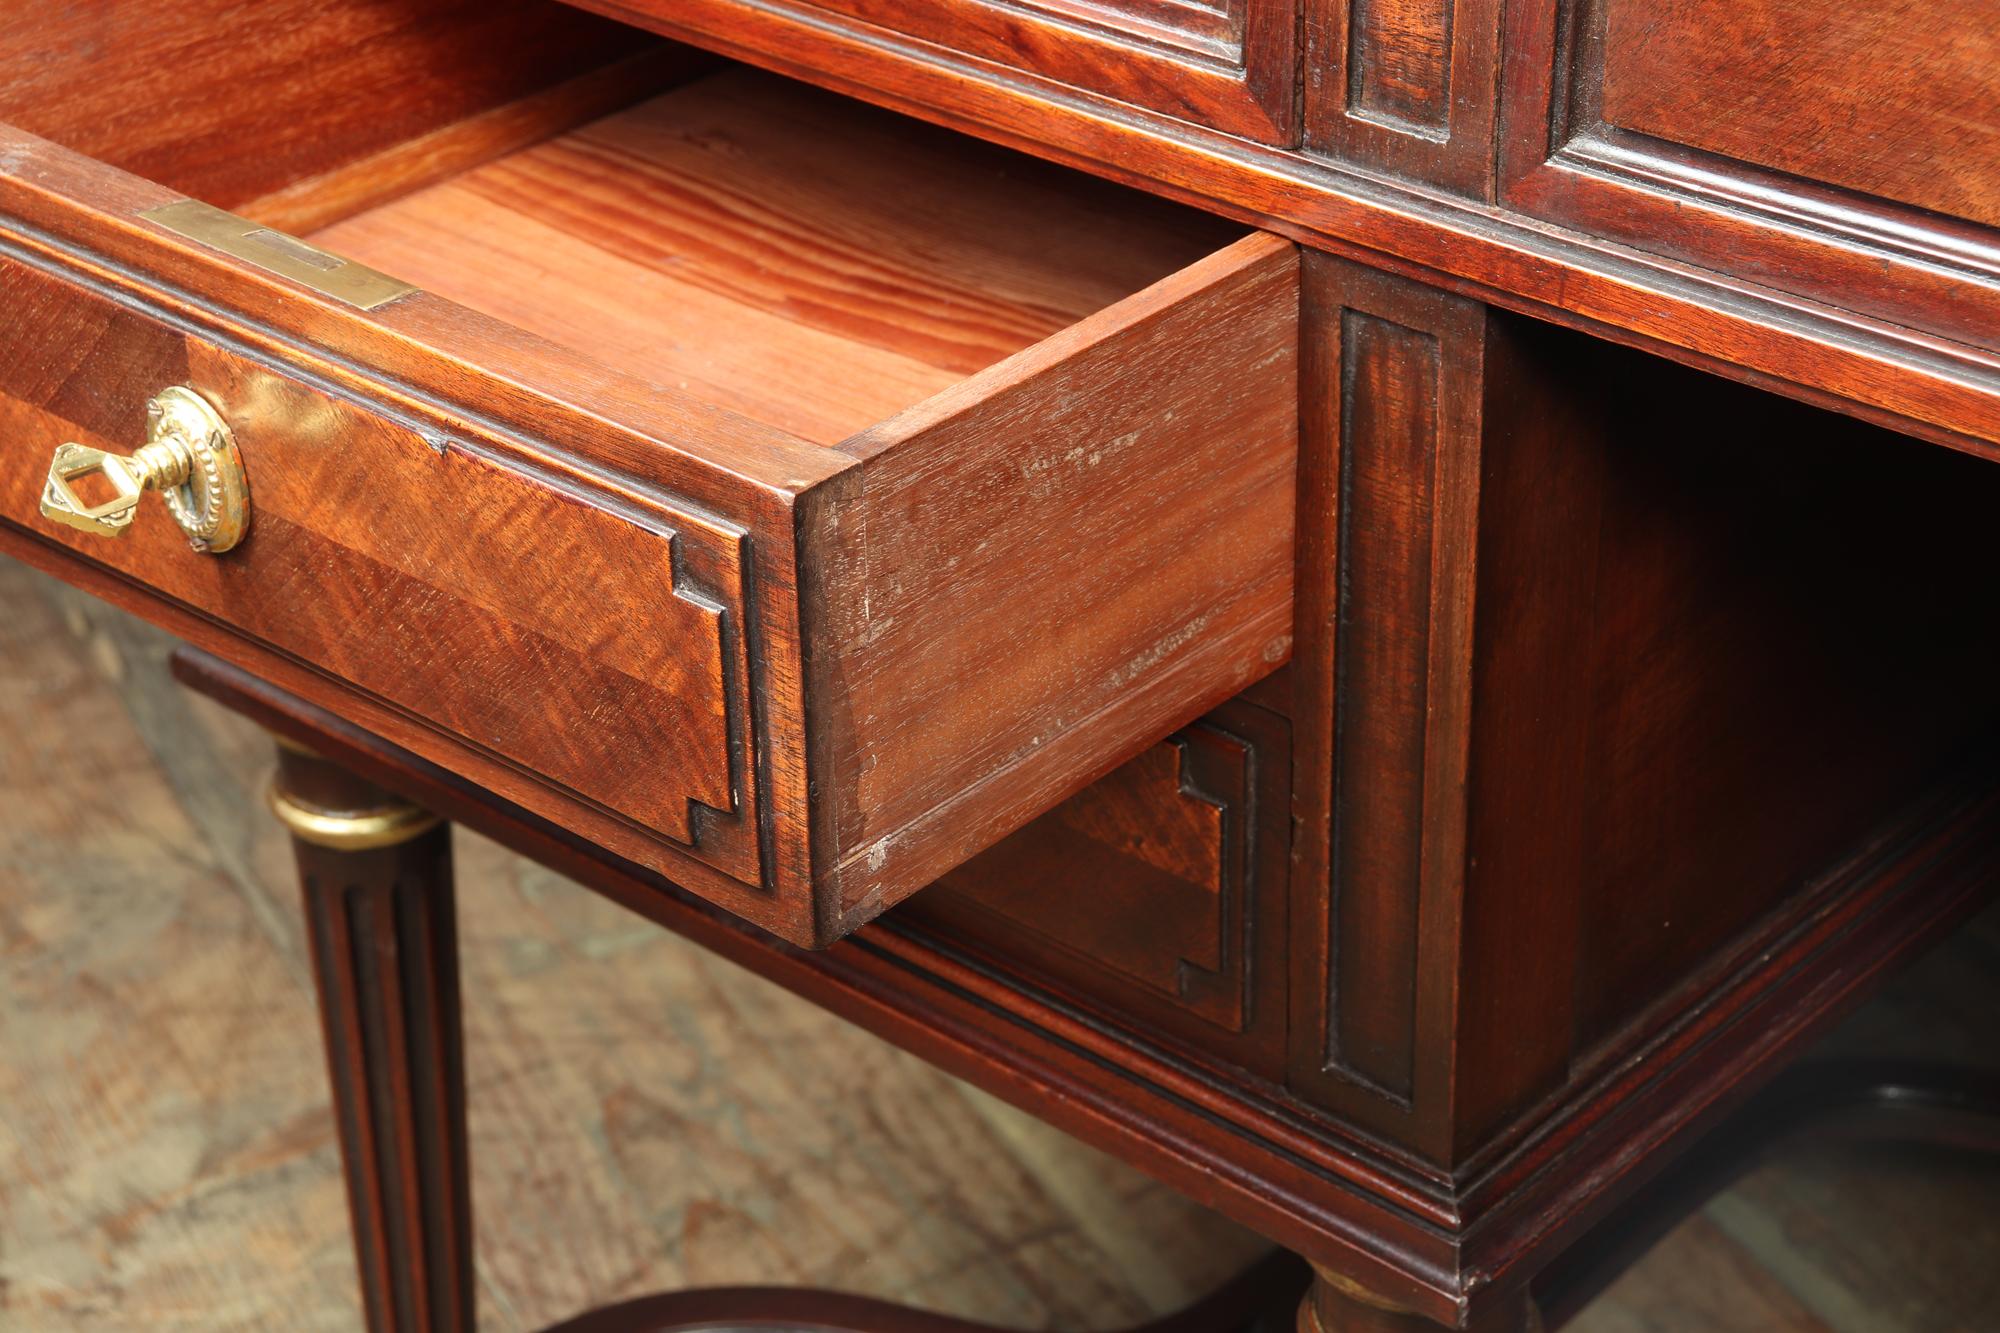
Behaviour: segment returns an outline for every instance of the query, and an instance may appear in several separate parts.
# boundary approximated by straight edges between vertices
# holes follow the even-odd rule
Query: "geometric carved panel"
[[[1283,1017],[1280,1000],[1257,993],[1277,979],[1275,963],[1259,972],[1257,954],[1277,944],[1275,923],[1266,918],[1282,900],[1287,805],[1283,719],[1238,701],[1174,734],[959,868],[897,910],[898,917],[946,928],[956,937],[989,945],[1011,965],[1025,962],[1073,993],[1102,995],[1174,1032],[1256,1063],[1259,1047],[1274,1060]]]
[[[1491,0],[1310,0],[1307,26],[1306,145],[1336,158],[1483,198],[1490,194],[1499,6]]]
[[[1466,854],[1474,539],[1477,529],[1487,312],[1480,304],[1328,256],[1313,256],[1306,269],[1302,364],[1309,376],[1302,425],[1301,513],[1319,515],[1320,531],[1302,533],[1301,551],[1315,571],[1301,581],[1296,649],[1297,809],[1301,830],[1290,907],[1292,1016],[1287,1077],[1292,1091],[1356,1123],[1441,1157],[1448,1152],[1453,1092],[1448,1054]]]

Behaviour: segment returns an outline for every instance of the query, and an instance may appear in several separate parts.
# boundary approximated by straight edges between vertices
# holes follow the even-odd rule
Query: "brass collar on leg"
[[[441,816],[413,804],[397,802],[359,811],[327,811],[304,805],[283,793],[274,782],[267,792],[268,807],[293,836],[306,843],[341,851],[360,851],[392,846],[408,841],[439,825]]]

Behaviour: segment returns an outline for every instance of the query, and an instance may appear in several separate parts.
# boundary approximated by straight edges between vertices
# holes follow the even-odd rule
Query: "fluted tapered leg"
[[[435,818],[316,755],[282,743],[271,805],[292,833],[302,887],[368,1326],[375,1333],[470,1333],[474,1326],[472,1241],[456,933],[449,830]]]

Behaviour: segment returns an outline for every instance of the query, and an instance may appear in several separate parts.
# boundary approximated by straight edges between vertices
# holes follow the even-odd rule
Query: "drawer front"
[[[1206,234],[1130,295],[1064,313],[1054,332],[841,439],[811,441],[713,400],[686,379],[613,364],[408,284],[356,294],[340,257],[0,126],[0,542],[798,944],[826,945],[1008,835],[1173,728],[1278,668],[1289,654],[1297,416],[1297,252],[1287,241],[1253,234],[1212,251]],[[129,454],[142,443],[148,399],[184,384],[230,423],[249,478],[249,537],[219,555],[192,551],[154,497],[122,539],[83,535],[39,513],[42,480],[59,445]],[[893,123],[818,140],[852,154],[847,174],[894,185],[905,162]],[[772,346],[761,392],[811,392],[828,372],[797,333]],[[585,268],[570,307],[582,318],[620,298],[644,314],[617,261]],[[817,267],[759,267],[759,279],[808,304],[825,296]],[[447,250],[491,261],[490,235],[447,232]],[[560,281],[530,260],[492,273],[501,284]],[[754,170],[720,179],[729,216]],[[1069,215],[1103,220],[1096,186]]]
[[[958,869],[897,913],[897,920],[948,936],[1030,982],[1048,984],[1127,1019],[1137,1016],[1171,1039],[1277,1077],[1281,1074],[1284,1022],[1284,915],[1289,847],[1289,726],[1283,717],[1238,699],[1174,734]]]
[[[330,675],[482,756],[489,781],[520,789],[519,769],[613,818],[666,837],[749,886],[761,880],[753,820],[757,783],[747,764],[744,617],[746,534],[633,489],[592,488],[531,469],[470,432],[335,392],[147,309],[16,259],[0,259],[8,318],[0,323],[0,512],[12,524],[132,580],[302,666]],[[62,441],[129,454],[143,436],[146,400],[167,385],[193,386],[231,427],[250,483],[252,525],[242,546],[221,555],[196,552],[151,496],[125,536],[111,541],[53,525],[37,513],[47,456]]]
[[[1837,4],[1798,0],[1530,0],[1507,10],[1509,69],[1503,112],[1501,189],[1509,201],[1531,212],[1850,310],[1993,348],[2000,322],[2000,104],[1993,71],[2000,62],[2000,27],[1987,0]]]
[[[878,40],[881,28],[964,55],[1261,142],[1287,145],[1297,138],[1294,109],[1296,0],[1097,0],[811,0],[752,8],[731,0],[571,0],[588,8],[735,55],[748,27],[801,20],[822,25],[828,12],[856,21],[855,29]],[[824,51],[807,56],[824,63]],[[824,70],[801,70],[809,78]]]

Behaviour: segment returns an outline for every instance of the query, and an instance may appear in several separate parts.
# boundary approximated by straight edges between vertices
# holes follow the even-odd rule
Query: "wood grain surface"
[[[1994,69],[2000,61],[2000,26],[1986,0],[1876,0],[1868,4],[1826,5],[1804,0],[1674,0],[1670,3],[1606,3],[1602,109],[1609,123],[1703,150],[1981,223],[2000,225],[2000,96],[1995,96]]]
[[[1554,36],[1568,0],[1532,0],[1503,8],[1496,0],[1389,0],[1361,5],[1313,0],[1297,25],[1292,7],[1270,0],[1224,5],[907,3],[891,0],[744,5],[732,0],[578,0],[626,20],[1276,229],[1345,255],[1985,453],[2000,437],[2000,362],[1993,345],[1991,232],[1897,204],[1871,214],[1824,207],[1795,179],[1776,179],[1772,208],[1741,216],[1747,198],[1709,200],[1703,183],[1649,157],[1638,172],[1673,178],[1653,205],[1631,177],[1571,195],[1568,169],[1540,172],[1551,150],[1550,90],[1563,71]],[[469,124],[472,142],[502,143],[530,104],[630,53],[634,37],[544,4],[344,6],[309,0],[260,7],[261,29],[229,27],[218,0],[148,0],[145,4],[64,6],[14,51],[1,116],[223,204],[247,202]],[[1870,49],[1907,51],[1914,40],[1895,6],[1848,6],[1881,37]],[[1893,88],[1921,109],[1953,109],[1953,99],[1897,73],[1867,86]],[[1389,81],[1413,86],[1399,119],[1369,112],[1366,90]],[[1932,252],[1979,257],[1972,279],[1931,271]],[[1498,209],[1490,205],[1495,126],[1508,147]],[[1961,82],[1973,123],[1991,124],[1984,84]],[[1310,152],[1288,148],[1294,100],[1304,102]],[[285,40],[191,41],[217,25]],[[1296,100],[1292,49],[1299,26],[1309,47]],[[1790,230],[1785,215],[1802,207],[1813,219],[1806,233]],[[1767,44],[1748,37],[1737,46],[1753,64]],[[1812,61],[1814,39],[1778,34]],[[1737,8],[1783,18],[1787,2]],[[1345,113],[1354,89],[1364,92],[1361,116]],[[1931,13],[1970,13],[1976,6],[1932,6]]]
[[[122,408],[183,377],[221,406],[242,441],[260,518],[228,568],[165,567],[135,546],[86,554],[136,577],[129,592],[184,601],[214,623],[184,632],[227,654],[276,651],[319,668],[378,732],[417,733],[413,746],[801,945],[825,945],[1281,664],[1290,649],[1297,260],[1292,243],[1162,204],[750,71],[732,70],[327,230],[337,243],[420,236],[418,252],[347,248],[444,289],[322,319],[297,290],[222,302],[231,335],[181,329],[182,299],[142,260],[113,296],[23,231],[0,281],[27,293],[34,352],[0,360],[9,392],[30,410],[4,446],[21,454],[5,517],[39,541],[34,459],[79,428],[111,441]],[[0,171],[0,221],[133,232],[126,216],[151,187],[23,138],[27,180]],[[278,516],[299,532],[355,524],[312,598],[297,598]],[[620,392],[585,424],[542,401],[509,433],[484,428],[521,390],[568,399],[570,369]],[[645,637],[629,683],[557,660],[582,616],[585,638]],[[942,708],[933,683],[968,663],[980,673],[982,718]],[[681,420],[635,454],[597,458],[597,444],[666,413]],[[468,581],[535,607],[527,615],[460,615]],[[310,322],[306,343],[261,355],[265,318]],[[412,379],[434,373],[464,417],[406,398]],[[93,391],[62,402],[74,359],[94,351]],[[184,579],[251,581],[233,607]],[[392,660],[368,637],[382,617],[405,625]],[[249,277],[210,252],[190,259],[206,277]],[[606,740],[645,747],[645,763],[587,750]],[[368,376],[357,401],[311,379]],[[332,617],[335,640],[282,621]],[[452,350],[400,325],[437,322]],[[698,418],[703,461],[679,467]],[[600,568],[647,566],[636,588]],[[465,192],[498,191],[488,212],[463,204]],[[389,587],[357,557],[396,568]],[[635,696],[657,682],[671,707]],[[614,532],[577,535],[617,512]]]
[[[253,805],[270,749],[260,731],[170,686],[162,668],[167,639],[9,563],[0,572],[0,1000],[0,1330],[352,1330],[359,1306],[286,839]],[[460,833],[460,868],[482,1327],[508,1333],[599,1302],[681,1283],[815,1281],[1029,1328],[1097,1329],[1177,1306],[1257,1254],[1260,1242],[1127,1170],[551,874]],[[1826,1148],[1781,1156],[1679,1228],[1570,1326],[1583,1333],[1950,1333],[1978,1328],[2000,1299],[1995,1168],[1914,1153]],[[1838,1030],[1835,1049],[1990,1060],[2000,916],[1991,911]]]
[[[1480,299],[1599,334],[1981,453],[2000,436],[2000,361],[1990,345],[1990,316],[1976,347],[1935,336],[1941,284],[1919,284],[1924,268],[1879,243],[1854,244],[1830,227],[1790,249],[1789,266],[1772,278],[1745,278],[1748,251],[1776,244],[1784,228],[1765,219],[1732,228],[1726,209],[1704,209],[1692,194],[1663,199],[1664,219],[1609,246],[1598,239],[1644,192],[1620,188],[1600,215],[1581,219],[1551,200],[1522,197],[1499,209],[1433,189],[1432,178],[1482,192],[1491,187],[1494,133],[1535,165],[1548,158],[1548,77],[1555,68],[1551,12],[1560,0],[1526,0],[1503,7],[1495,0],[1462,0],[1451,7],[1455,40],[1451,133],[1387,134],[1401,143],[1364,144],[1353,161],[1251,144],[1209,124],[1119,108],[1106,96],[1028,78],[790,0],[748,6],[729,0],[578,0],[586,6],[716,51],[1269,227],[1316,246]],[[1326,42],[1347,33],[1345,0],[1315,0],[1306,14],[1308,118],[1341,96]],[[1894,317],[1852,318],[1855,299],[1900,294]],[[1682,241],[1713,241],[1695,263],[1680,253]],[[1372,7],[1406,15],[1418,5]],[[1979,284],[1957,284],[1968,298]]]
[[[32,24],[18,24],[0,56],[0,118],[132,172],[226,208],[369,157],[414,136],[523,100],[651,45],[639,34],[545,0],[435,0],[429,3],[328,4],[325,0],[270,0],[251,8],[226,0],[129,0],[119,3],[51,6]]]
[[[1192,263],[1241,232],[1233,225],[898,118],[816,89],[736,66],[315,233],[314,242],[632,373],[830,446]]]

